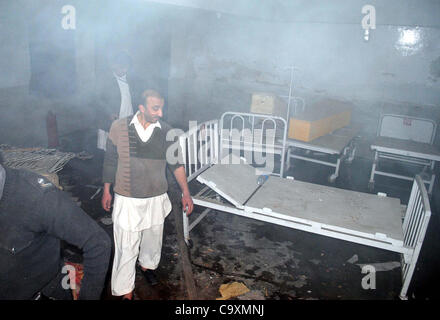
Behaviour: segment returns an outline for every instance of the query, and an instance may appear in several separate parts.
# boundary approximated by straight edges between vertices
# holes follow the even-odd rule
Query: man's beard
[[[159,119],[159,117],[152,117],[148,115],[147,116],[144,112],[144,120],[149,123],[156,123]]]
[[[159,117],[148,117],[147,120],[147,122],[154,123],[156,123],[159,119]]]

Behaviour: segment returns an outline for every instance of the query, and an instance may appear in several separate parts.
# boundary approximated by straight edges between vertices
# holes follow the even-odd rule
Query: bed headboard
[[[405,297],[412,277],[428,226],[431,214],[429,199],[425,185],[422,179],[419,175],[416,175],[413,184],[408,204],[403,223],[403,234],[404,238],[403,245],[413,252],[410,256],[404,254],[403,257],[404,260],[402,264],[402,280],[403,284],[401,293],[401,297]]]
[[[182,156],[188,182],[190,181],[210,166],[218,162],[219,156],[218,152],[219,150],[218,120],[211,120],[190,128],[187,132],[179,136],[179,142],[182,152]]]
[[[219,151],[220,159],[224,159],[225,156],[232,153],[239,157],[243,156],[249,164],[255,163],[261,164],[265,161],[270,162],[275,159],[275,154],[280,155],[280,168],[278,172],[274,172],[274,161],[269,165],[264,165],[268,170],[265,172],[283,177],[284,161],[286,148],[287,130],[287,123],[285,119],[280,117],[263,114],[232,112],[225,112],[221,117],[219,125],[220,140]]]
[[[435,138],[436,130],[436,124],[433,120],[402,115],[389,114],[385,114],[381,116],[377,132],[377,136],[382,136],[400,139],[432,144]]]

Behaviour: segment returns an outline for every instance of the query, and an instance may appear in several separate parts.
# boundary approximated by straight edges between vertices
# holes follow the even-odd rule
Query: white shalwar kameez
[[[119,119],[132,115],[133,111],[131,98],[130,89],[129,85],[127,81],[126,74],[120,77],[113,73],[113,74],[117,81],[120,91],[121,98],[121,102],[119,114]],[[98,128],[97,148],[106,151],[106,144],[108,137],[108,132]]]
[[[155,197],[147,198],[136,198],[126,197],[115,193],[112,216],[114,230],[115,252],[113,264],[111,283],[111,288],[113,296],[121,296],[129,293],[133,291],[135,286],[136,262],[138,260],[141,267],[152,270],[156,269],[160,261],[162,244],[163,230],[163,224],[166,217],[171,212],[172,206],[167,193]],[[140,125],[136,114],[132,120],[139,136],[144,143],[151,137],[152,130],[156,127],[161,127],[159,122],[149,125],[146,130]]]

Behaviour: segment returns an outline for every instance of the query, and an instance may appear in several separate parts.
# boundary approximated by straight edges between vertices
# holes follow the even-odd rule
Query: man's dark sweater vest
[[[109,134],[103,168],[103,183],[113,183],[115,192],[126,197],[141,198],[148,198],[157,196],[167,192],[168,188],[165,169],[168,163],[172,171],[182,165],[182,157],[180,149],[176,141],[177,136],[167,139],[167,135],[172,129],[169,125],[164,122],[160,121],[161,128],[155,127],[149,140],[144,143],[140,138],[133,123],[130,125],[133,116],[117,120],[113,123]],[[167,159],[167,151],[171,150],[176,152],[168,152],[168,156],[174,155],[176,161],[172,162]]]

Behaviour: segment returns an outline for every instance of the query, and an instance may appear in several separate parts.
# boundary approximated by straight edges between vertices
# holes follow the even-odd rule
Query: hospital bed
[[[412,166],[416,168],[423,168],[419,174],[428,186],[428,194],[432,194],[435,178],[434,168],[437,161],[440,161],[440,151],[433,144],[436,133],[436,124],[433,120],[401,115],[390,114],[386,114],[381,116],[377,132],[377,136],[371,145],[371,150],[374,151],[374,160],[372,166],[369,183],[369,190],[374,190],[374,182],[375,175],[382,175],[411,181],[415,178],[407,174],[397,173],[393,170],[386,171],[384,166],[384,168],[379,169],[379,165],[384,159],[390,161]]]
[[[270,176],[258,176],[259,172],[242,159],[226,155],[235,165],[220,159],[219,132],[218,121],[214,120],[202,124],[181,135],[179,139],[184,164],[191,190],[197,185],[197,192],[192,192],[195,205],[205,208],[201,214],[194,214],[189,217],[183,211],[183,224],[185,241],[191,247],[190,231],[212,210],[217,210],[312,233],[399,253],[401,254],[402,274],[402,286],[399,298],[406,299],[407,293],[429,222],[431,211],[426,189],[420,177],[416,176],[406,210],[401,205],[399,199],[378,195],[357,192],[303,182],[274,175]]]
[[[249,163],[253,163],[261,166],[261,171],[283,177],[284,174],[287,132],[287,123],[285,119],[277,116],[251,113],[231,112],[226,112],[221,116],[219,126],[220,141],[219,151],[221,160],[226,155],[231,153],[240,157],[244,157]],[[275,155],[279,155],[279,170],[275,171]]]
[[[311,141],[307,142],[288,138],[286,142],[287,153],[286,168],[290,168],[291,163],[289,159],[294,158],[320,164],[327,166],[334,167],[335,171],[327,178],[329,182],[333,183],[339,175],[340,165],[345,158],[346,163],[351,163],[354,158],[356,150],[354,139],[359,131],[355,128],[345,127],[346,128],[341,128],[324,136],[319,137]],[[320,154],[327,155],[328,160],[319,159],[315,154],[322,155]]]

